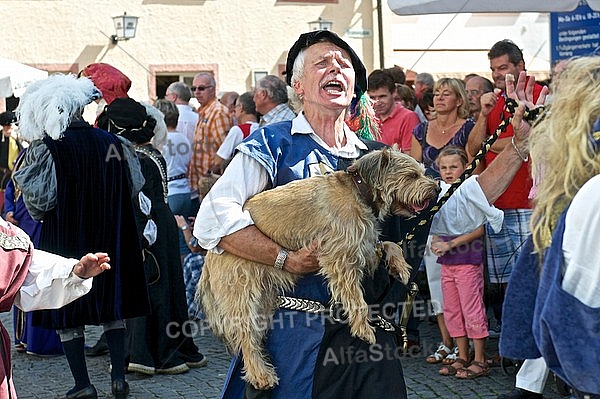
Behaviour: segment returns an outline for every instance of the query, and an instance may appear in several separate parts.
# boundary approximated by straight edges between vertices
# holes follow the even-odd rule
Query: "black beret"
[[[317,30],[301,34],[288,53],[286,64],[286,70],[285,74],[287,84],[291,86],[292,71],[294,62],[302,49],[309,47],[319,42],[329,42],[339,47],[344,50],[350,55],[351,61],[355,71],[356,79],[356,85],[362,92],[366,92],[367,88],[367,79],[366,68],[358,56],[350,46],[334,32],[327,30]]]
[[[106,107],[105,111],[108,118],[108,131],[121,135],[126,138],[131,142],[140,144],[148,142],[153,137],[156,124],[156,120],[152,116],[148,115],[145,107],[138,102],[130,98],[117,98]]]
[[[17,119],[15,114],[11,111],[8,111],[0,113],[0,126],[6,126],[17,122]]]

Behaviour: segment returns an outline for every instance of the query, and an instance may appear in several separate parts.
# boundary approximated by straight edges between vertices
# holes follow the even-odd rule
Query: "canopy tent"
[[[30,66],[8,59],[0,57],[0,98],[9,97],[14,94],[15,97],[19,97],[24,93],[26,86],[35,81],[47,78],[48,72],[34,68]]]
[[[402,15],[436,14],[455,13],[510,13],[533,12],[566,12],[573,11],[579,4],[581,0],[517,0],[503,1],[477,0],[388,0],[388,5],[395,14]],[[593,10],[600,11],[600,0],[587,0],[587,3]]]

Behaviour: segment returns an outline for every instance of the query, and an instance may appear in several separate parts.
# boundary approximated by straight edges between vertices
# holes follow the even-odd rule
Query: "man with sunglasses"
[[[192,192],[193,207],[197,210],[200,202],[194,199],[194,192],[197,193],[202,179],[212,173],[220,171],[220,160],[216,154],[232,125],[228,109],[216,99],[216,82],[214,76],[207,72],[201,72],[194,77],[191,89],[194,96],[198,101],[200,105],[198,109],[199,118],[196,126],[192,148],[192,158],[189,167],[189,175]]]

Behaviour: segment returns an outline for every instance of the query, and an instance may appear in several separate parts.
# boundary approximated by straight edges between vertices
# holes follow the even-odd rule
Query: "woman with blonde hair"
[[[410,156],[423,163],[433,176],[439,177],[439,171],[434,161],[441,150],[448,145],[453,145],[461,148],[465,147],[470,132],[475,124],[473,120],[469,118],[468,101],[464,85],[460,80],[452,78],[442,78],[435,83],[434,90],[434,108],[436,116],[434,120],[422,122],[414,128]]]
[[[600,356],[600,343],[597,332],[600,328],[600,268],[598,264],[600,253],[597,238],[600,233],[600,118],[600,57],[585,57],[570,61],[553,88],[554,95],[551,110],[542,121],[533,128],[530,140],[530,149],[536,194],[531,224],[535,254],[520,258],[508,284],[506,308],[510,306],[508,327],[515,331],[525,331],[536,340],[524,338],[517,333],[505,335],[504,321],[500,350],[503,356],[523,355],[518,358],[543,357],[551,370],[573,388],[573,397],[597,398],[600,394],[600,382],[597,377],[597,360]],[[520,106],[513,120],[514,132],[528,130],[530,125],[521,120],[524,106]],[[531,280],[540,282],[528,290]]]
[[[439,167],[435,161],[442,150],[449,146],[453,146],[464,149],[470,132],[476,123],[468,117],[469,113],[467,95],[463,84],[460,80],[452,78],[442,78],[437,81],[434,87],[434,102],[435,118],[417,125],[413,131],[412,145],[410,155],[417,160],[423,162],[429,174],[440,179]],[[451,336],[445,324],[443,312],[443,302],[441,286],[441,268],[437,260],[437,256],[430,251],[426,251],[424,259],[431,299],[432,309],[435,314],[441,338],[440,344],[436,351],[426,358],[427,363],[434,364],[442,362],[447,365],[454,363],[458,355]],[[427,248],[431,247],[431,235],[427,243]]]

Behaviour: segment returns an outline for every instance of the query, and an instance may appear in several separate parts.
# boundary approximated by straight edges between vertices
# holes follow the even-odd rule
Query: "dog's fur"
[[[250,213],[258,229],[279,244],[293,251],[317,243],[320,272],[327,280],[333,301],[341,302],[349,323],[351,334],[370,343],[375,343],[374,328],[368,323],[368,309],[362,293],[361,280],[365,274],[372,275],[379,261],[375,245],[378,239],[377,219],[382,220],[387,214],[410,216],[436,198],[438,189],[435,182],[424,175],[422,166],[410,157],[396,150],[384,149],[367,154],[355,162],[352,167],[367,185],[377,212],[365,201],[350,174],[342,171],[297,181],[260,193],[248,200],[244,206]],[[270,388],[278,383],[278,377],[263,348],[268,320],[276,309],[277,295],[292,288],[298,276],[263,264],[252,262],[225,252],[219,255],[210,252],[206,258],[196,296],[200,300],[211,329],[236,353],[243,352],[245,380],[258,389]],[[407,283],[411,268],[402,258],[388,263],[389,273]]]

